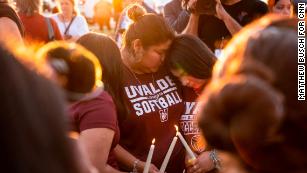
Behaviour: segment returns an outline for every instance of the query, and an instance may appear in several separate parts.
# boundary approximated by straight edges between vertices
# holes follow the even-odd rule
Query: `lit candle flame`
[[[179,126],[175,125],[176,130],[178,133],[178,127]]]
[[[155,137],[152,141],[152,144],[156,143],[155,142]]]

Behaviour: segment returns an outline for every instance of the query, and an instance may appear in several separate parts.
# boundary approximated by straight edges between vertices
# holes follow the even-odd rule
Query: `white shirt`
[[[89,18],[93,18],[94,14],[94,7],[97,2],[99,2],[99,0],[86,0],[83,6],[84,13],[85,17]]]
[[[67,33],[67,35],[75,36],[80,37],[83,35],[88,33],[89,31],[88,25],[84,17],[80,15],[77,15],[71,25]],[[60,31],[61,35],[64,36],[64,33],[70,22],[62,22],[59,17],[59,14],[57,14],[51,17],[56,21],[56,22]]]

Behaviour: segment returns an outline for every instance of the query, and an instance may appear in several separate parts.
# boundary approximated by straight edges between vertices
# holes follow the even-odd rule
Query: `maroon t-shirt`
[[[117,118],[115,106],[111,97],[107,92],[103,91],[99,96],[93,99],[85,101],[82,101],[72,104],[69,109],[72,122],[73,129],[80,133],[85,130],[95,128],[107,128],[112,130],[115,132],[113,140],[108,159],[108,164],[115,168],[117,168],[116,160],[113,153],[113,149],[115,148],[119,141],[120,135]]]
[[[167,152],[172,140],[176,133],[174,125],[179,125],[179,119],[183,110],[183,104],[181,88],[176,84],[171,75],[166,69],[162,68],[157,73],[144,74],[140,75],[134,74],[125,66],[124,81],[124,94],[123,98],[128,105],[130,113],[127,118],[120,123],[121,135],[120,144],[131,153],[139,159],[146,162],[146,160],[151,143],[154,137],[156,139],[155,146],[155,150],[153,156],[152,163],[159,168],[161,165]],[[176,145],[166,171],[172,173],[178,173],[183,171],[184,165],[184,151],[182,146],[178,139],[177,145]]]
[[[184,135],[187,142],[191,148],[195,153],[199,154],[204,151],[205,148],[203,138],[198,127],[196,119],[196,114],[198,113],[199,109],[199,104],[196,100],[198,96],[195,91],[191,88],[187,87],[183,87],[183,91],[184,107],[184,114],[181,116],[180,121],[180,128]]]

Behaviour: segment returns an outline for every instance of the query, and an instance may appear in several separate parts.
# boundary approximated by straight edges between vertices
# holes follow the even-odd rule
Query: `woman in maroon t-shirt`
[[[209,48],[198,38],[194,36],[188,35],[182,35],[176,37],[173,42],[170,49],[168,58],[167,63],[173,75],[177,77],[185,87],[183,89],[183,98],[185,106],[184,111],[180,119],[180,123],[181,131],[183,131],[185,138],[192,149],[198,156],[192,167],[190,164],[188,171],[189,173],[209,171],[214,168],[213,162],[211,161],[209,156],[210,152],[205,150],[205,145],[196,121],[196,115],[199,108],[199,104],[196,100],[198,96],[203,89],[205,85],[211,77],[213,67],[216,61],[216,58]]]
[[[105,35],[96,33],[90,33],[84,35],[77,40],[77,42],[95,54],[103,67],[103,71],[102,82],[103,80],[105,90],[111,95],[116,106],[116,111],[118,119],[121,120],[125,119],[128,111],[123,99],[119,99],[123,96],[123,77],[124,73],[123,64],[120,51],[116,43],[109,37]],[[136,159],[135,157],[121,147],[121,146],[117,145],[114,149],[114,156],[115,154],[119,165],[125,165],[127,168],[132,170],[134,166],[134,162]],[[139,162],[136,166],[138,166],[139,170],[144,169],[144,162]],[[125,152],[125,155],[120,153]]]
[[[39,53],[39,57],[45,57],[48,63],[55,72],[55,76],[56,80],[64,90],[70,105],[69,109],[74,130],[80,133],[79,141],[82,147],[84,147],[92,164],[101,172],[120,173],[116,170],[117,164],[113,154],[113,150],[119,142],[119,130],[118,126],[115,106],[109,94],[102,90],[102,74],[101,67],[97,58],[91,53],[80,46],[72,43],[58,42],[52,42],[43,47]]]
[[[124,82],[124,93],[123,98],[130,111],[128,115],[120,124],[121,136],[120,143],[123,148],[127,150],[135,156],[137,160],[132,160],[135,164],[138,172],[142,172],[143,168],[140,170],[137,165],[146,161],[151,142],[154,138],[156,139],[155,148],[152,161],[152,166],[149,168],[151,173],[157,172],[176,133],[174,126],[179,123],[180,114],[183,110],[183,102],[181,94],[181,89],[175,82],[170,73],[162,64],[165,58],[165,54],[169,47],[174,36],[174,32],[165,22],[163,18],[154,14],[145,14],[144,9],[137,5],[133,5],[128,11],[128,16],[134,21],[127,30],[125,34],[122,55],[123,61],[125,65]],[[170,173],[179,173],[183,171],[184,167],[184,151],[181,144],[178,142],[174,150],[166,171]]]

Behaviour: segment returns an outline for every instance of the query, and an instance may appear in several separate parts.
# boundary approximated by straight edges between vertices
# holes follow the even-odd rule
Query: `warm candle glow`
[[[176,130],[178,133],[178,127],[179,126],[175,125]]]
[[[187,152],[190,156],[190,158],[194,160],[195,158],[196,160],[196,158],[193,152],[182,135],[178,130],[178,126],[176,124],[175,127],[177,131],[176,136],[178,136],[181,142],[184,146]]]
[[[152,144],[156,143],[155,142],[155,137],[152,141]]]
[[[79,136],[79,133],[72,131],[70,131],[68,135],[69,137],[75,140],[78,140]]]

